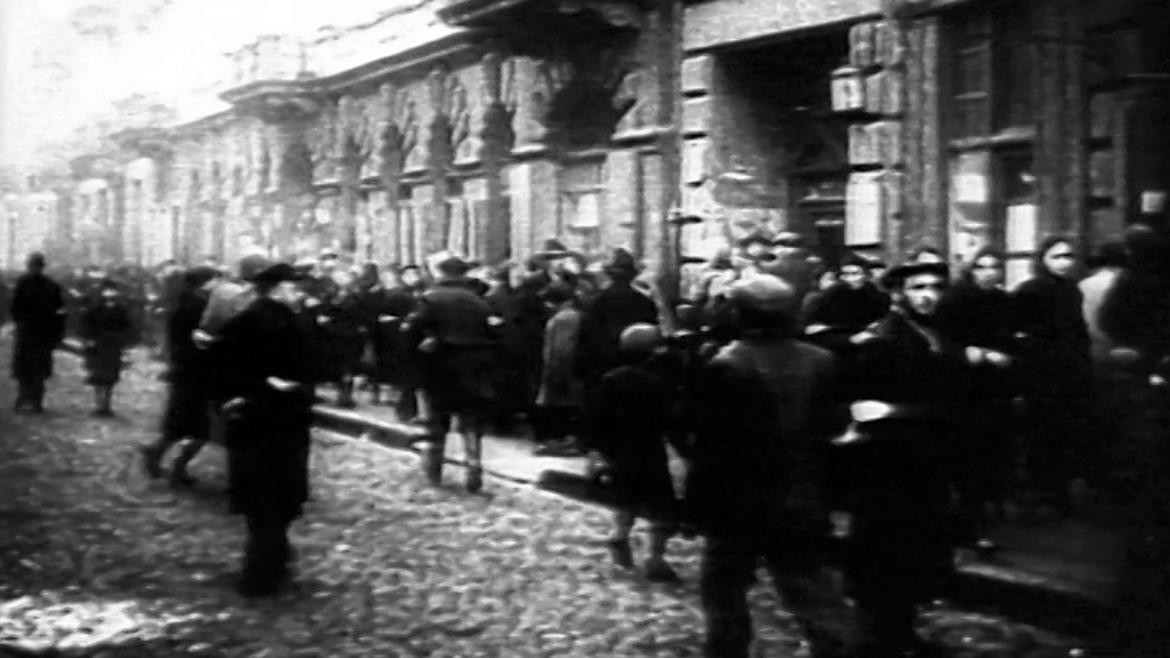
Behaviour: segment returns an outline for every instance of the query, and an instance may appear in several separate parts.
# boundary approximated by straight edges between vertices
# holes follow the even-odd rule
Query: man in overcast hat
[[[888,270],[882,281],[893,294],[893,307],[881,320],[862,332],[849,380],[855,387],[850,413],[858,431],[838,443],[851,467],[846,506],[852,514],[853,559],[846,568],[857,609],[867,656],[892,656],[920,648],[914,629],[916,604],[938,597],[953,568],[949,512],[952,477],[947,448],[963,365],[957,352],[947,349],[934,321],[949,278],[946,263],[913,261]]]
[[[234,512],[245,515],[247,535],[243,568],[237,590],[246,597],[274,594],[288,575],[291,556],[287,533],[290,523],[299,517],[308,493],[308,457],[313,395],[311,364],[304,356],[310,352],[310,341],[295,313],[304,294],[296,283],[302,275],[291,264],[275,263],[251,275],[256,301],[225,324],[215,348],[220,366],[217,376],[223,400],[222,411],[231,419],[226,434],[231,505]]]
[[[595,298],[582,319],[580,351],[584,373],[587,402],[603,375],[620,364],[618,347],[621,334],[626,328],[636,323],[659,324],[658,308],[652,298],[634,288],[633,282],[641,270],[633,255],[625,249],[617,248],[602,269],[611,282]]]

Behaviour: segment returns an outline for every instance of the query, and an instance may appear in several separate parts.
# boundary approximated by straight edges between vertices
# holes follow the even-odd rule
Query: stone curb
[[[1084,634],[1086,628],[1104,628],[1116,617],[1116,608],[1072,583],[1043,577],[992,564],[975,562],[960,566],[956,575],[956,599],[965,603],[989,608],[1017,617],[1039,620],[1048,627],[1068,632]],[[390,449],[418,452],[416,444],[427,435],[423,427],[386,421],[365,415],[358,411],[338,409],[324,404],[316,404],[313,408],[317,426],[357,440],[367,440]],[[530,486],[590,504],[609,506],[605,500],[599,499],[583,477],[578,474],[557,470],[544,470],[536,480],[507,473],[484,464],[485,475],[517,484]],[[62,349],[80,355],[80,343],[67,338]],[[446,456],[445,463],[464,468],[467,464],[456,457]],[[835,552],[843,553],[843,542]]]

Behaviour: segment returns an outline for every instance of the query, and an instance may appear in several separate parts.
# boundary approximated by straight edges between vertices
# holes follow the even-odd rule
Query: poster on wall
[[[852,174],[847,185],[846,202],[845,242],[847,246],[879,244],[881,240],[881,219],[883,211],[883,191],[880,173],[867,172]]]
[[[948,200],[949,252],[960,259],[967,260],[979,249],[989,244],[992,233],[989,184],[990,156],[986,151],[956,154],[950,161]]]
[[[1037,223],[1037,205],[1028,203],[1008,206],[1006,210],[1004,235],[1005,239],[1005,250],[1009,253],[1030,253],[1036,249]]]

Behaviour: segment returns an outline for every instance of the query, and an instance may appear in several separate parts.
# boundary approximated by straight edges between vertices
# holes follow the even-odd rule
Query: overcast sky
[[[366,21],[396,4],[414,4],[420,0],[340,0],[332,3],[319,0],[0,0],[0,48],[0,163],[14,164],[35,156],[39,139],[68,129],[118,99],[139,91],[170,104],[202,101],[214,110],[215,83],[225,77],[227,60],[222,56],[266,33],[310,35],[323,25],[347,26]]]

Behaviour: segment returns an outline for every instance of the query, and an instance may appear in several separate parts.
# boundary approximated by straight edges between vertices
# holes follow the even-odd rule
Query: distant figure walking
[[[44,254],[34,253],[27,258],[26,273],[18,277],[13,294],[11,315],[16,327],[11,376],[18,381],[19,389],[15,405],[15,411],[42,412],[45,392],[45,382],[53,373],[53,352],[64,337],[65,323],[65,308],[62,288],[44,274],[46,264]]]

